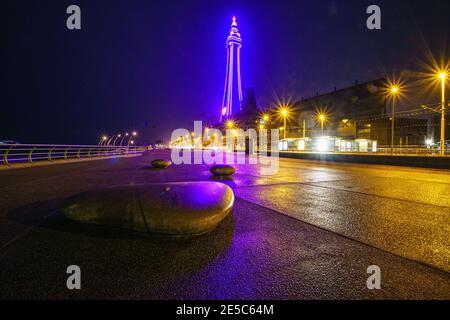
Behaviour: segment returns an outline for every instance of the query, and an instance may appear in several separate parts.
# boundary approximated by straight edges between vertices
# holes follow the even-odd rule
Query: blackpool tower
[[[224,93],[220,117],[220,122],[232,116],[233,112],[238,111],[241,109],[243,99],[241,82],[240,61],[240,50],[242,46],[242,40],[237,26],[236,17],[234,17],[231,26],[230,33],[226,41],[227,57],[226,77],[225,78]]]

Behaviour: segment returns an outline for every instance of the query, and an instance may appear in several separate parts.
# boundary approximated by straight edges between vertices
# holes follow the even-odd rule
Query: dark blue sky
[[[232,16],[236,14],[244,45],[242,51],[243,87],[255,87],[260,107],[274,105],[277,96],[293,100],[353,84],[355,80],[365,81],[404,69],[415,70],[426,57],[428,49],[437,54],[450,47],[448,41],[450,34],[449,1],[367,1],[361,0],[271,1],[145,1],[141,0],[115,1],[47,1],[12,1],[2,4],[2,83],[0,127],[0,138],[36,143],[96,143],[101,133],[111,134],[130,128],[136,129],[141,133],[140,142],[151,142],[156,139],[167,138],[172,130],[178,127],[192,127],[194,120],[216,121],[220,110],[226,62],[225,42]],[[65,28],[66,7],[71,4],[78,4],[82,11],[82,31],[70,31]],[[382,10],[382,31],[369,31],[366,27],[366,7],[371,4],[379,4]]]

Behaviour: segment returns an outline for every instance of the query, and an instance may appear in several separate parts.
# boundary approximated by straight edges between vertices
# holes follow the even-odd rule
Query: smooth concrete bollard
[[[90,191],[76,195],[66,200],[62,207],[63,214],[69,219],[83,223],[121,228],[133,231],[158,235],[177,236],[185,236],[203,234],[215,228],[231,211],[234,203],[234,194],[230,187],[217,182],[188,182],[184,183],[172,183],[117,187]]]
[[[160,169],[165,169],[172,165],[172,162],[170,161],[158,159],[157,160],[153,160],[151,163],[152,167]]]
[[[229,176],[233,175],[236,171],[236,170],[234,167],[226,165],[218,165],[211,168],[210,171],[214,176]]]

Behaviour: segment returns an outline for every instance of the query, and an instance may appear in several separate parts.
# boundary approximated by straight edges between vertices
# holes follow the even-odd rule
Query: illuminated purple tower
[[[240,61],[240,50],[242,46],[242,40],[237,26],[236,17],[233,17],[230,32],[226,42],[227,54],[227,64],[223,98],[220,119],[221,123],[225,119],[231,117],[233,113],[233,108],[236,112],[236,106],[239,111],[241,108],[243,99],[241,82]]]

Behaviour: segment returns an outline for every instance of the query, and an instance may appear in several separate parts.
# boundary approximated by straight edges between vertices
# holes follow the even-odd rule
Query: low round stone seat
[[[152,167],[159,169],[165,169],[172,165],[172,162],[170,161],[159,159],[155,160],[154,159],[151,163]]]
[[[127,229],[131,231],[170,236],[185,236],[203,234],[215,228],[231,211],[234,203],[234,195],[232,189],[225,185],[217,182],[188,182],[184,183],[170,183],[115,187],[85,192],[74,196],[63,202],[62,211],[67,218],[82,223]]]
[[[215,176],[229,176],[233,175],[236,171],[237,170],[233,167],[228,165],[216,165],[210,169],[210,172]]]

